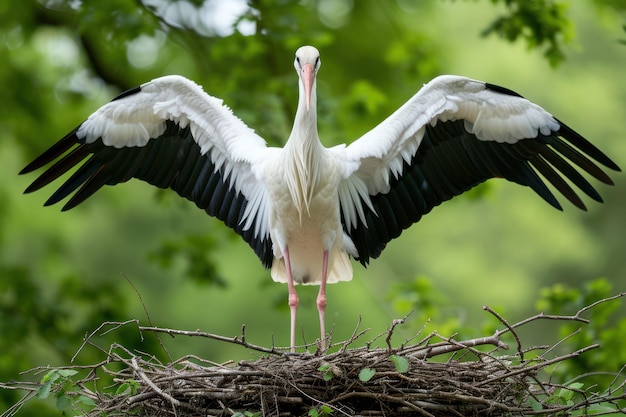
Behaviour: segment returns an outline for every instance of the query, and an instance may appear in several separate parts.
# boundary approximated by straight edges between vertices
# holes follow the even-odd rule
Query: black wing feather
[[[615,171],[621,171],[618,165],[599,149],[586,139],[568,126],[557,119],[557,120],[560,125],[558,135],[562,137],[585,154],[607,167]],[[599,180],[601,181],[612,184],[611,180],[607,176],[605,180]]]
[[[94,164],[95,156],[91,156],[86,163],[79,168],[46,202],[46,206],[52,205],[60,201],[65,198],[86,182],[97,172],[99,167],[97,163]],[[62,210],[69,210],[71,207],[66,204]],[[68,169],[74,166],[67,165]]]
[[[390,181],[390,189],[387,193],[370,196],[375,212],[367,211],[364,224],[359,217],[356,227],[347,228],[344,223],[344,231],[350,236],[356,247],[361,264],[368,265],[370,258],[378,257],[388,242],[439,204],[454,197],[491,178],[500,177],[531,188],[548,203],[557,209],[561,209],[560,204],[538,173],[558,191],[578,208],[585,210],[585,205],[566,179],[596,201],[602,201],[598,193],[572,164],[578,167],[605,184],[612,184],[610,178],[594,161],[619,172],[618,166],[596,147],[564,124],[551,135],[539,135],[535,138],[521,140],[513,144],[479,140],[465,129],[463,119],[427,125],[421,144],[410,162],[404,162],[402,173]],[[502,93],[518,95],[508,89],[491,87]]]
[[[168,121],[162,135],[147,142],[146,146],[117,148],[104,145],[101,139],[88,143],[81,143],[75,129],[25,167],[20,173],[25,174],[57,161],[45,171],[27,188],[25,192],[36,191],[82,163],[80,167],[54,192],[45,204],[50,205],[58,202],[73,194],[62,210],[68,210],[83,202],[104,185],[115,185],[135,177],[161,188],[170,188],[183,197],[192,201],[200,208],[221,220],[229,227],[242,236],[255,252],[265,267],[270,268],[274,259],[270,237],[259,237],[254,234],[254,221],[250,229],[244,231],[242,219],[247,203],[246,197],[232,188],[222,169],[218,170],[207,155],[201,155],[200,148],[193,138],[189,127],[182,129],[174,122]]]
[[[76,133],[79,127],[77,127],[35,159],[19,172],[22,174],[26,174],[42,167],[62,155],[76,144]]]

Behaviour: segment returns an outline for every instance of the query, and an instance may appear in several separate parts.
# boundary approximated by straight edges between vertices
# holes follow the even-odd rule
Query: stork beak
[[[315,77],[315,73],[312,64],[305,64],[302,68],[302,72],[301,76],[304,86],[306,106],[307,112],[310,108],[311,92],[312,92],[313,84]]]

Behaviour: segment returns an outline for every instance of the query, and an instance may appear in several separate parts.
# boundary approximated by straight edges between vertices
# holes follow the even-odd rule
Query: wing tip
[[[557,118],[556,120],[559,125],[559,130],[555,133],[565,139],[585,154],[592,158],[599,163],[612,170],[618,172],[622,172],[621,168],[610,158],[603,152],[580,134]],[[604,180],[599,178],[597,179],[607,184],[613,185],[612,180],[607,176]]]
[[[18,175],[22,175],[30,173],[44,166],[58,158],[79,142],[79,140],[76,133],[82,124],[81,124],[68,133],[57,142],[38,156],[19,171]]]

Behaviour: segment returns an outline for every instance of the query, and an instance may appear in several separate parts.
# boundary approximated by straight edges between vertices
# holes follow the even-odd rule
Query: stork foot
[[[317,306],[319,315],[321,340],[321,347],[323,351],[325,348],[326,337],[325,326],[325,312],[327,301],[325,294],[320,291],[317,298]]]

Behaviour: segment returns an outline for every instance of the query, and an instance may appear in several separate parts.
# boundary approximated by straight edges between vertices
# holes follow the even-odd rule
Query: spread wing
[[[71,176],[52,194],[45,205],[54,204],[71,195],[63,210],[68,210],[83,202],[104,185],[114,185],[136,177],[160,188],[170,188],[191,201],[210,215],[217,217],[246,240],[266,267],[270,267],[273,259],[268,224],[268,204],[264,185],[259,175],[262,164],[276,149],[267,147],[265,141],[239,119],[218,99],[204,93],[200,87],[188,79],[178,76],[169,76],[156,79],[124,93],[92,114],[89,118],[24,168],[21,175],[49,165],[45,171],[27,188],[26,193],[37,190],[78,166]]]
[[[365,265],[373,258],[378,257],[388,242],[439,204],[464,192],[490,178],[499,177],[531,188],[553,207],[562,208],[546,184],[546,180],[576,207],[585,210],[585,205],[575,191],[576,187],[592,199],[601,202],[601,196],[579,171],[585,172],[606,185],[613,182],[597,163],[618,171],[618,166],[590,142],[540,107],[510,90],[490,84],[456,76],[440,76],[426,85],[404,105],[379,125],[345,148],[345,174],[339,194],[344,229],[356,246],[359,261]]]

